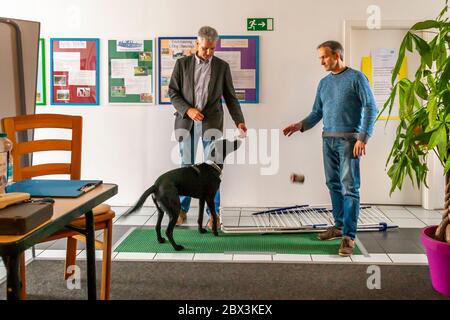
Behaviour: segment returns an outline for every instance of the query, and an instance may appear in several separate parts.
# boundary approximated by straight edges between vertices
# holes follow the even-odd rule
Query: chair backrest
[[[82,116],[76,116],[53,114],[36,114],[14,117],[10,117],[2,119],[2,127],[4,131],[13,144],[12,157],[13,155],[13,180],[17,182],[25,179],[29,179],[33,177],[56,174],[69,174],[71,180],[79,180],[81,173],[82,126]],[[72,130],[72,140],[52,139],[37,140],[18,143],[17,138],[17,133],[24,130],[36,129],[39,128],[60,128]],[[23,155],[43,151],[71,151],[71,163],[54,163],[35,165],[21,167],[20,160]]]

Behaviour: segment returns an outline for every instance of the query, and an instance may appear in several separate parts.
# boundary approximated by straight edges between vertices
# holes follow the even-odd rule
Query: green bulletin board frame
[[[40,61],[38,61],[38,69],[36,93],[36,105],[40,106],[45,105],[46,105],[46,86],[45,69],[46,71],[45,64],[45,41],[42,37],[39,40],[39,55]],[[41,99],[38,98],[40,97]]]
[[[108,40],[108,101],[112,104],[120,103],[125,104],[155,104],[154,75],[154,40]],[[138,60],[138,66],[140,71],[146,70],[143,75],[147,75],[151,76],[150,91],[147,95],[143,94],[126,94],[125,78],[112,78],[112,59],[116,60],[125,59],[134,59]],[[117,48],[118,41],[123,43],[123,51],[118,51]],[[138,43],[143,41],[143,51],[139,48]],[[139,76],[135,72],[133,76]],[[145,51],[146,55],[142,55]]]

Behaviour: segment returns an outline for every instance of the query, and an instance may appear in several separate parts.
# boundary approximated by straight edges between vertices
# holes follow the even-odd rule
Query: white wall
[[[97,107],[37,107],[40,113],[49,112],[83,115],[84,122],[82,178],[98,178],[119,184],[119,194],[109,202],[115,205],[129,205],[164,171],[175,167],[169,156],[176,143],[171,138],[173,123],[173,107],[159,106],[154,107],[107,105],[107,40],[119,38],[145,38],[161,36],[193,36],[201,25],[212,25],[222,34],[235,35],[246,34],[246,17],[274,17],[276,31],[260,33],[260,105],[242,105],[248,128],[263,129],[278,129],[303,117],[310,111],[318,81],[326,75],[318,62],[315,49],[318,43],[330,39],[343,40],[343,20],[363,20],[367,19],[366,7],[375,4],[380,6],[382,20],[420,20],[436,17],[444,1],[414,0],[343,0],[339,1],[239,0],[215,1],[155,0],[91,0],[69,1],[46,0],[36,1],[17,0],[2,2],[0,16],[42,21],[41,36],[47,39],[47,51],[50,37],[100,37],[101,104]],[[321,124],[312,130],[288,139],[280,135],[279,173],[271,176],[260,175],[260,165],[235,165],[226,167],[222,188],[222,204],[226,206],[273,206],[299,203],[320,204],[330,202],[324,179],[321,149]],[[376,185],[385,181],[371,171],[363,165],[362,178],[362,202],[420,204],[420,191],[408,190],[393,199]],[[288,180],[290,172],[303,172],[307,179],[305,185],[291,185]],[[373,150],[368,144],[370,162],[384,163],[387,155]],[[228,114],[225,120],[226,128],[232,128],[232,122]],[[377,124],[376,134],[382,133],[381,124]],[[47,155],[38,159],[53,158]]]

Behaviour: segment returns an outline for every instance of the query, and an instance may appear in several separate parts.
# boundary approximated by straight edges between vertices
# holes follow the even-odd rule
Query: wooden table
[[[117,194],[118,188],[116,184],[102,184],[78,198],[55,198],[54,209],[52,218],[38,227],[24,235],[16,236],[10,236],[0,235],[0,254],[4,261],[7,272],[7,299],[19,299],[20,293],[19,258],[21,253],[54,233],[63,229],[74,219],[85,214],[86,222],[86,228],[85,232],[86,238],[87,268],[88,299],[92,300],[96,300],[96,282],[95,259],[95,240],[94,221],[92,209]]]

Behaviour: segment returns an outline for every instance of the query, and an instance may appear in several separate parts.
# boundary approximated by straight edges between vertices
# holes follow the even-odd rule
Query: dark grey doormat
[[[199,299],[203,300],[218,299],[266,299],[270,300],[311,299],[446,299],[432,289],[427,266],[415,266],[381,265],[381,290],[368,290],[367,285],[367,271],[368,265],[338,264],[232,263],[162,262],[136,262],[112,261],[111,299],[121,299],[152,300],[157,299],[170,300]],[[82,277],[81,290],[68,290],[65,282],[62,278],[64,261],[32,261],[27,270],[29,299],[86,299],[85,261],[79,261]],[[0,287],[0,299],[5,299],[5,282]],[[100,279],[99,265],[97,278]]]

